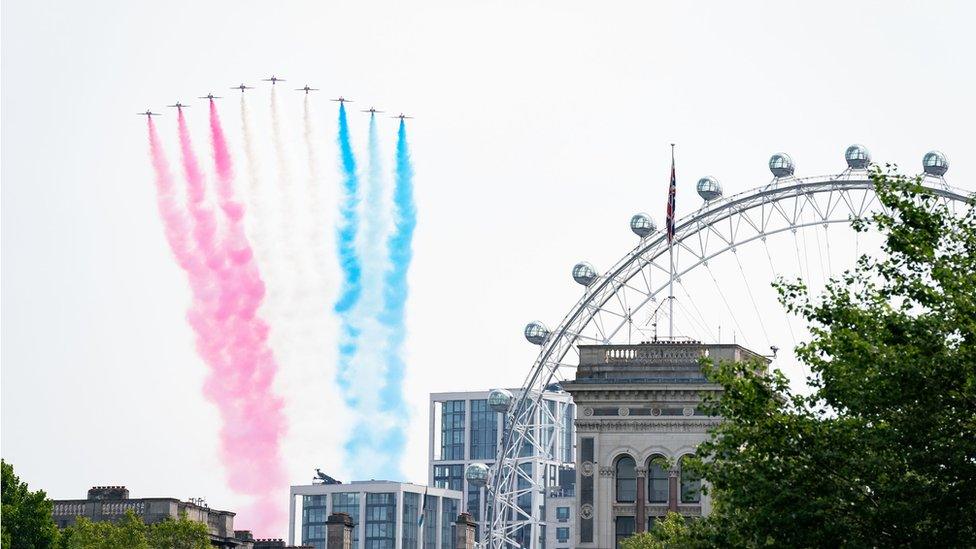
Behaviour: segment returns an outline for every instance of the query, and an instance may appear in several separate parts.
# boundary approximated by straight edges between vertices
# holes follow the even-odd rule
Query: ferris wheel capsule
[[[488,399],[488,405],[491,410],[500,413],[507,413],[511,407],[514,400],[514,396],[510,391],[503,389],[492,389],[489,394]]]
[[[699,195],[707,202],[713,200],[722,196],[723,192],[722,188],[718,180],[711,176],[707,176],[700,179],[697,183],[696,188]]]
[[[933,150],[925,154],[923,158],[923,169],[926,174],[941,177],[946,173],[949,167],[949,162],[946,156],[940,151]]]
[[[859,144],[853,144],[846,149],[845,154],[845,159],[850,169],[865,169],[870,163],[870,154],[867,148]]]
[[[785,153],[776,153],[770,157],[768,166],[775,178],[788,177],[793,175],[795,166],[790,156]]]
[[[576,282],[584,286],[589,286],[596,281],[599,275],[592,265],[586,262],[580,262],[575,265],[572,270],[572,276]]]
[[[648,214],[642,212],[633,215],[630,221],[630,229],[642,239],[656,231],[656,226],[654,222]]]
[[[541,345],[545,342],[549,335],[549,330],[541,321],[532,321],[525,326],[524,333],[525,338],[531,343],[535,345]]]
[[[465,472],[465,478],[470,485],[480,488],[486,485],[489,477],[489,469],[484,463],[473,463],[468,466]]]

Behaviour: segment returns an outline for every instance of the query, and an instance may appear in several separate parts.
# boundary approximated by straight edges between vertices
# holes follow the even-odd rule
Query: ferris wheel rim
[[[488,547],[503,548],[513,542],[510,533],[523,525],[518,521],[511,525],[505,517],[512,512],[520,514],[516,491],[499,489],[518,474],[519,459],[518,450],[525,438],[526,421],[518,422],[537,408],[542,398],[542,389],[551,382],[558,366],[580,336],[580,333],[568,333],[569,328],[589,309],[596,311],[622,289],[622,285],[603,295],[607,289],[627,267],[641,261],[644,253],[663,243],[667,235],[659,229],[647,235],[591,285],[547,337],[523,383],[521,392],[508,412],[510,426],[495,461],[492,482],[491,507],[493,511],[489,526],[482,536]],[[865,170],[848,170],[841,174],[798,178],[792,177],[777,179],[771,183],[706,203],[699,209],[676,221],[673,242],[680,242],[697,234],[713,224],[765,204],[772,204],[802,195],[836,191],[863,190],[872,192],[872,201],[876,196],[873,183]],[[973,204],[973,193],[949,187],[942,178],[925,177],[922,181],[923,187],[934,195],[951,201]],[[800,227],[826,223],[850,223],[849,218],[808,223]],[[554,351],[560,354],[555,360],[556,368],[548,368]],[[580,327],[579,332],[593,321],[595,311]],[[729,246],[715,253],[712,257],[725,253],[735,246]],[[637,269],[621,283],[629,281],[642,269]],[[684,270],[683,274],[701,266],[700,262]],[[603,297],[603,301],[595,307],[591,306],[593,300]],[[736,245],[748,244],[758,238],[753,237]],[[776,234],[788,229],[782,228],[768,234]],[[701,221],[716,217],[702,226]],[[742,205],[749,205],[741,211],[736,208]],[[514,446],[516,455],[509,456]],[[773,200],[756,201],[768,197]],[[672,273],[672,279],[681,278]],[[689,228],[694,229],[682,235]]]

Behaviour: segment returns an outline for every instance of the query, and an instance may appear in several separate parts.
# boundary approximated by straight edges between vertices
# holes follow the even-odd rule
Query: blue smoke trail
[[[413,170],[407,138],[405,121],[401,119],[398,131],[393,199],[394,229],[387,242],[389,259],[389,268],[385,275],[384,309],[380,320],[391,329],[386,348],[387,378],[380,397],[385,409],[405,419],[407,411],[402,388],[405,366],[402,356],[402,347],[406,336],[405,307],[409,291],[407,277],[412,257],[412,247],[413,235],[416,224],[416,211],[413,192]],[[390,433],[388,443],[401,449],[405,443],[403,429]]]
[[[334,309],[340,318],[340,327],[337,374],[339,386],[345,390],[349,388],[349,365],[357,349],[358,330],[350,317],[350,312],[358,300],[361,292],[361,266],[355,245],[359,222],[357,210],[358,204],[359,182],[355,157],[351,146],[349,130],[344,104],[340,103],[338,125],[338,141],[343,177],[342,186],[343,194],[337,231],[337,245],[338,257],[342,274],[342,285]],[[346,392],[346,402],[351,406],[355,406],[355,398]]]
[[[357,330],[360,343],[350,361],[348,375],[350,385],[347,391],[355,401],[355,422],[352,435],[345,445],[347,463],[357,478],[390,479],[402,478],[399,463],[405,444],[403,433],[404,414],[389,412],[382,391],[389,377],[385,349],[392,330],[379,320],[384,310],[385,288],[388,262],[384,243],[387,225],[384,207],[384,186],[380,148],[375,115],[370,116],[368,149],[369,163],[363,195],[363,205],[358,247],[362,275],[360,283],[361,293],[350,313]]]

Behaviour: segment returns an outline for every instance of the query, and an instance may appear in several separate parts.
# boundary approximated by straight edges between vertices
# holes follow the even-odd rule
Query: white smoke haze
[[[346,438],[349,414],[338,393],[335,382],[335,344],[336,324],[331,308],[335,292],[336,266],[329,262],[333,229],[332,201],[326,197],[337,193],[335,178],[325,179],[317,166],[328,143],[315,135],[310,112],[306,116],[303,139],[308,162],[298,164],[304,168],[294,172],[288,152],[294,147],[286,121],[295,119],[290,102],[281,101],[273,88],[268,111],[252,112],[249,102],[261,97],[252,97],[241,104],[244,153],[247,160],[249,182],[248,203],[254,214],[248,216],[248,231],[265,278],[267,295],[260,314],[271,326],[269,339],[280,366],[274,390],[284,398],[288,430],[282,445],[282,452],[293,484],[309,482],[315,467],[319,467],[339,478],[348,477],[337,442]],[[272,160],[262,164],[259,151]],[[274,166],[268,173],[262,172],[264,165]],[[253,95],[269,93],[265,90],[254,90]]]

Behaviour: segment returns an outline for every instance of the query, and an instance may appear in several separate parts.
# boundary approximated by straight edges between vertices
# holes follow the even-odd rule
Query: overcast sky
[[[290,89],[307,83],[324,91],[313,98],[328,207],[322,219],[333,222],[337,190],[334,95],[417,116],[410,125],[419,218],[410,283],[407,391],[413,412],[404,467],[408,481],[426,482],[427,392],[518,386],[536,354],[520,333],[526,321],[538,318],[554,326],[581,295],[568,270],[581,258],[607,268],[636,243],[626,224],[632,212],[646,210],[662,222],[671,142],[678,142],[679,213],[687,214],[701,205],[692,185],[701,175],[715,175],[731,193],[768,183],[767,158],[780,149],[793,155],[799,176],[840,172],[847,144],[868,145],[875,159],[918,172],[924,152],[941,148],[952,162],[947,178],[953,185],[973,190],[976,111],[974,13],[971,2],[423,2],[55,2],[31,0],[2,2],[2,452],[25,480],[58,498],[80,498],[91,485],[125,484],[135,496],[207,497],[212,506],[234,510],[242,501],[225,487],[217,455],[218,416],[200,390],[207,369],[197,356],[185,318],[189,291],[166,246],[156,208],[143,121],[132,114],[179,100],[195,104],[188,114],[201,155],[206,152],[205,104],[193,98],[211,91],[229,96],[219,105],[234,149],[241,151],[237,97],[226,87],[275,75],[288,79],[283,122],[297,174],[302,166],[300,95]],[[287,401],[291,428],[285,446],[291,484],[307,483],[315,466],[341,477],[342,408],[331,382],[335,321],[325,319],[317,340],[326,351],[315,373],[284,364],[279,389]],[[260,85],[251,95],[257,126],[268,128],[268,87]],[[158,121],[172,161],[176,158],[174,115]],[[351,119],[358,150],[365,150],[366,115]],[[384,147],[391,160],[395,121],[384,120]],[[260,151],[270,165],[273,153],[265,131]],[[322,273],[334,293],[335,268]]]

